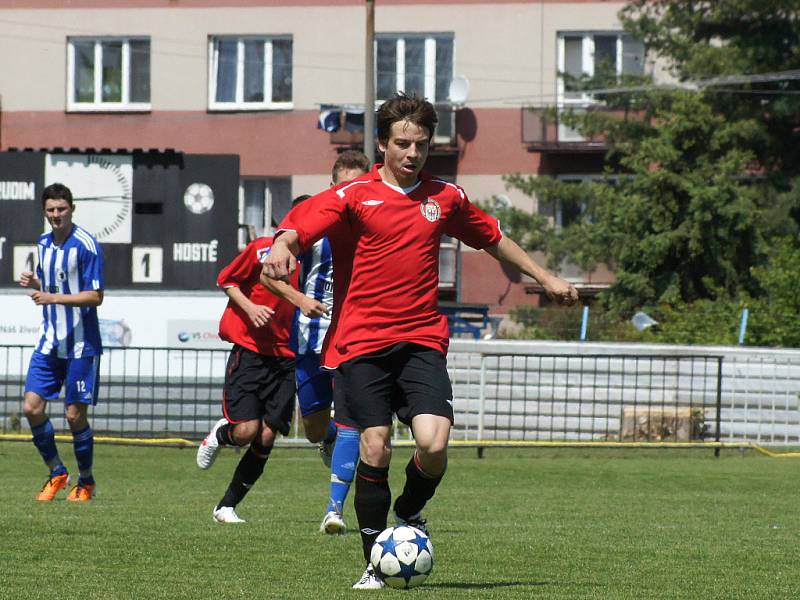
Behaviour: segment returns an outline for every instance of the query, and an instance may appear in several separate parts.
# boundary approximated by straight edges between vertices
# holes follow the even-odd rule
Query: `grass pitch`
[[[32,499],[47,473],[31,443],[0,442],[2,497],[0,560],[0,599],[325,599],[407,595],[420,599],[559,599],[794,598],[800,591],[796,554],[800,528],[800,461],[729,450],[716,459],[711,451],[489,449],[482,460],[470,449],[452,450],[448,475],[427,511],[437,560],[432,577],[413,591],[354,591],[349,588],[363,570],[358,532],[331,538],[317,532],[327,494],[327,474],[314,449],[276,449],[260,482],[238,508],[245,525],[222,525],[212,522],[211,510],[224,491],[239,456],[225,449],[210,472],[196,469],[193,449],[96,446],[97,499],[83,506],[65,502],[39,503]],[[391,478],[393,490],[399,492],[410,449],[396,449]],[[71,445],[60,443],[61,454],[75,474]],[[356,525],[350,498],[344,515],[351,528]]]

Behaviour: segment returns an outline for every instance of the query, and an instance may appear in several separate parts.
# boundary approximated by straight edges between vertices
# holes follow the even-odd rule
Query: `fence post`
[[[738,342],[739,345],[743,345],[744,343],[747,325],[749,314],[749,308],[745,307],[742,312],[740,326]]]
[[[717,359],[718,363],[717,376],[716,412],[716,425],[715,440],[718,444],[721,439],[720,428],[721,430],[721,411],[722,389],[722,371],[723,357],[719,356]],[[715,457],[720,457],[720,448],[718,445],[715,449]]]
[[[478,424],[478,441],[483,441],[484,429],[485,401],[486,368],[486,354],[481,354],[480,374],[479,385],[479,401]],[[483,447],[479,445],[477,453],[479,459],[483,457]]]

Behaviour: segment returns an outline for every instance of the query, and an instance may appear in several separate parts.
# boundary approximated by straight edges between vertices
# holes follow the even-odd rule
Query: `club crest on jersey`
[[[428,198],[420,204],[420,210],[422,215],[430,222],[434,223],[440,219],[441,215],[441,206],[435,199]]]

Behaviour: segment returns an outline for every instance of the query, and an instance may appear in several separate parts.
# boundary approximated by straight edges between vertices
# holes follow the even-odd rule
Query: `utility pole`
[[[366,0],[366,28],[365,51],[365,82],[364,123],[364,153],[373,165],[375,160],[375,142],[374,138],[375,122],[375,94],[374,71],[374,8],[375,0]]]

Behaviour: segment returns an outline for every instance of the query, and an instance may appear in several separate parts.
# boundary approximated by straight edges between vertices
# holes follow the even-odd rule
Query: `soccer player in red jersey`
[[[437,309],[439,244],[443,235],[455,237],[535,279],[555,301],[569,305],[579,300],[575,287],[536,264],[516,243],[501,234],[497,221],[471,204],[462,188],[422,172],[438,118],[432,105],[419,97],[400,94],[382,104],[377,114],[378,144],[386,159],[366,175],[316,195],[290,211],[281,224],[263,271],[269,277],[286,280],[296,269],[296,256],[325,234],[332,242],[334,265],[334,313],[323,351],[323,365],[335,369],[336,421],[354,424],[360,431],[361,458],[356,475],[355,505],[367,567],[354,589],[382,588],[369,563],[369,553],[376,537],[386,526],[391,500],[388,478],[391,449],[390,435],[393,413],[412,429],[417,449],[406,467],[406,482],[394,504],[395,520],[428,530],[420,511],[432,497],[446,470],[449,432],[453,422],[452,393],[445,358],[449,338],[447,320]]]
[[[224,289],[229,301],[220,322],[219,336],[234,344],[227,362],[222,406],[224,418],[220,419],[198,448],[197,463],[201,469],[210,469],[222,445],[249,447],[242,457],[223,497],[212,512],[213,519],[222,523],[243,523],[234,510],[262,474],[278,433],[285,435],[289,432],[295,404],[295,368],[294,353],[288,345],[295,309],[293,305],[269,292],[260,282],[262,264],[270,251],[273,238],[263,237],[252,241],[218,276],[217,285]]]

